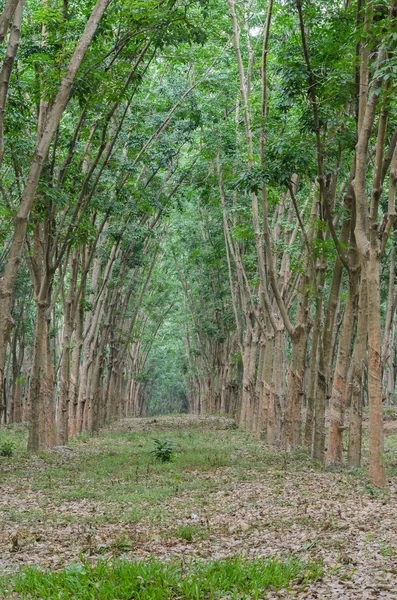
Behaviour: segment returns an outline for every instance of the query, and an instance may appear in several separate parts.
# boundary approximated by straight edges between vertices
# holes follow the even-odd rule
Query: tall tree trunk
[[[45,444],[48,446],[54,446],[56,442],[56,420],[54,394],[54,378],[52,357],[51,353],[50,332],[50,313],[48,311],[45,332],[45,347],[43,356],[45,377],[43,384],[43,391],[42,391],[44,406],[44,411],[42,419],[44,420],[45,438]]]
[[[322,408],[316,402],[318,375],[319,354],[322,350],[320,344],[323,304],[322,297],[325,278],[325,269],[322,269],[320,273],[317,287],[315,316],[312,334],[312,345],[310,357],[307,409],[304,438],[304,445],[310,449],[312,445],[313,437],[314,413],[316,409],[316,428],[314,437],[313,456],[316,460],[323,460],[323,448],[321,451],[322,439],[323,435],[322,428],[322,421],[320,413]]]
[[[34,341],[34,351],[30,387],[30,406],[29,425],[28,450],[36,452],[45,444],[44,434],[44,407],[42,391],[42,382],[46,378],[45,365],[43,359],[46,355],[45,351],[46,345],[46,328],[47,312],[49,308],[49,302],[47,297],[47,300],[38,300],[36,304],[36,321]]]
[[[385,467],[383,455],[383,425],[382,402],[382,373],[383,369],[381,353],[381,327],[380,304],[380,262],[376,252],[371,247],[368,263],[367,275],[368,309],[368,384],[369,406],[369,430],[370,476],[374,483],[381,485],[385,485]]]
[[[71,263],[71,273],[68,292],[64,302],[64,326],[62,344],[62,355],[60,369],[60,379],[58,405],[59,406],[58,415],[58,442],[61,446],[67,443],[69,432],[70,371],[71,338],[73,331],[73,304],[76,293],[78,269],[78,252],[75,251]]]
[[[307,328],[303,322],[296,326],[291,340],[292,346],[292,355],[288,375],[288,388],[286,402],[282,443],[284,448],[289,449],[293,449],[301,444],[302,431],[303,383],[305,367],[305,359],[307,340]],[[302,297],[301,301],[304,305],[300,312],[306,310],[306,303]]]
[[[349,467],[359,468],[361,459],[362,429],[362,412],[363,398],[364,376],[364,363],[366,355],[367,343],[368,319],[367,290],[367,281],[362,276],[360,286],[360,292],[358,316],[356,337],[353,361],[352,385],[352,389],[350,411],[349,437],[347,463]]]
[[[72,354],[72,361],[70,377],[69,396],[70,415],[69,422],[69,435],[72,439],[76,436],[77,428],[77,413],[78,399],[79,381],[81,358],[81,352],[83,344],[83,327],[84,309],[82,304],[79,305],[76,315],[77,322],[75,327],[74,344]]]
[[[342,465],[344,420],[346,393],[346,383],[348,370],[350,362],[354,322],[354,317],[358,300],[359,278],[359,271],[354,261],[352,259],[350,269],[348,285],[348,293],[344,313],[333,380],[330,404],[330,421],[326,461],[327,465],[334,466],[338,466]]]

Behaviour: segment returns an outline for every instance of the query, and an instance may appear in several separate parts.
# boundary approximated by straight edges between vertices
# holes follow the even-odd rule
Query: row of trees
[[[65,444],[69,436],[85,430],[92,432],[112,418],[143,410],[138,399],[139,380],[135,378],[144,363],[150,346],[142,348],[141,336],[146,327],[154,333],[163,316],[154,311],[148,324],[151,289],[146,302],[146,312],[142,316],[142,304],[155,263],[163,252],[161,245],[166,231],[165,218],[186,174],[180,167],[180,154],[190,137],[190,124],[184,119],[185,73],[170,75],[168,63],[159,55],[178,44],[197,43],[203,35],[199,26],[203,8],[197,2],[110,2],[21,2],[6,2],[0,20],[4,30],[5,56],[1,75],[2,261],[0,301],[0,373],[3,422],[29,419],[29,449],[34,450],[49,444]],[[189,87],[194,87],[196,76],[192,74]]]
[[[316,459],[338,466],[342,461],[346,406],[350,408],[347,447],[347,465],[358,468],[361,460],[363,402],[369,406],[370,472],[374,483],[384,484],[382,403],[394,403],[395,379],[393,359],[395,355],[395,196],[397,157],[393,88],[395,84],[394,68],[396,3],[292,3],[288,14],[282,4],[269,2],[266,13],[251,4],[243,5],[228,1],[229,15],[235,58],[230,70],[235,72],[223,89],[229,99],[218,112],[215,92],[210,121],[201,131],[206,153],[199,179],[197,205],[202,231],[203,260],[219,243],[227,257],[222,276],[211,264],[206,267],[207,277],[204,290],[200,262],[194,276],[200,285],[194,307],[186,277],[181,279],[196,331],[200,360],[196,388],[191,401],[196,410],[236,411],[240,426],[258,433],[265,430],[268,442],[292,449],[304,444]],[[223,298],[225,278],[229,279],[231,304],[221,307],[209,299]],[[225,240],[211,238],[214,213]],[[203,326],[210,316],[207,303],[211,302],[213,331]],[[329,406],[329,432],[326,444],[325,415]]]
[[[370,472],[374,483],[384,484],[382,404],[395,402],[395,192],[397,172],[397,135],[394,97],[397,2],[299,0],[237,3],[233,0],[184,1],[72,2],[8,0],[3,6],[0,27],[5,56],[0,81],[1,213],[0,366],[3,422],[29,420],[29,449],[65,441],[83,430],[93,432],[115,417],[172,409],[235,414],[240,426],[290,450],[304,444],[316,459],[338,466],[342,461],[346,411],[349,407],[348,465],[360,466],[363,402],[370,407]],[[326,444],[326,412],[329,407],[329,432]]]

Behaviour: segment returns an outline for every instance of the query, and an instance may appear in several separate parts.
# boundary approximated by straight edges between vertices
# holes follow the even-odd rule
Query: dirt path
[[[392,476],[385,491],[374,490],[362,474],[326,472],[301,455],[274,454],[262,443],[234,429],[231,420],[215,417],[186,417],[124,420],[98,439],[66,449],[59,449],[42,458],[21,458],[18,464],[19,474],[12,473],[13,466],[3,461],[0,491],[0,569],[13,570],[23,564],[38,564],[44,567],[59,568],[78,560],[81,551],[88,560],[119,555],[132,559],[144,559],[150,556],[165,558],[219,558],[238,553],[249,557],[293,553],[305,559],[323,562],[326,571],[323,579],[302,590],[302,585],[288,592],[270,593],[267,598],[350,599],[397,598],[397,478]],[[131,466],[129,476],[124,476],[123,450],[132,457],[158,433],[173,437],[186,447],[173,467],[147,466],[147,475]],[[100,488],[95,488],[97,497],[89,497],[90,486],[96,485],[91,472],[81,473],[84,465],[95,464],[96,457],[108,465],[114,482],[102,497]],[[396,465],[397,457],[396,423],[388,422],[388,460]],[[76,472],[87,478],[85,489],[72,482]],[[120,462],[118,476],[114,475],[116,461]],[[61,470],[60,479],[55,481],[55,469]],[[138,508],[140,512],[133,517],[130,512]],[[191,539],[186,539],[186,531],[192,531]],[[70,473],[70,481],[65,481],[65,473]]]

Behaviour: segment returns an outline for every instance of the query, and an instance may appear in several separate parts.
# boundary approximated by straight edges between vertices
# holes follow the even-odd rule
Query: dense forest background
[[[9,0],[0,2],[0,40],[2,51],[0,86],[0,372],[2,423],[29,421],[29,450],[66,442],[84,431],[92,433],[115,418],[175,412],[232,414],[242,428],[266,437],[268,443],[288,449],[304,446],[316,460],[359,467],[363,408],[370,411],[370,475],[377,484],[385,483],[382,412],[395,403],[396,346],[395,193],[397,177],[397,129],[395,87],[397,78],[397,1],[284,0],[267,2],[224,0]]]

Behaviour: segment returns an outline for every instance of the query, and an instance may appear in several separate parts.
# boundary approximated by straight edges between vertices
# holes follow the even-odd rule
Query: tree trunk
[[[361,278],[357,329],[353,361],[352,386],[350,413],[349,438],[347,462],[348,466],[358,468],[361,461],[362,427],[362,412],[363,398],[364,376],[364,363],[366,355],[368,323],[367,298],[367,282],[365,278]]]
[[[380,293],[380,263],[376,252],[371,248],[369,255],[367,274],[368,306],[368,385],[369,407],[369,432],[370,476],[375,485],[385,486],[386,475],[383,453],[383,425],[382,402],[382,375],[381,340]]]
[[[83,342],[82,336],[83,332],[83,325],[84,309],[82,303],[78,308],[76,316],[77,320],[75,328],[74,344],[72,354],[72,361],[70,377],[69,396],[70,417],[69,420],[69,435],[72,439],[75,438],[77,430],[77,416],[78,396],[81,353]]]
[[[347,374],[350,361],[355,309],[357,303],[359,274],[358,269],[351,267],[348,286],[348,294],[345,307],[333,381],[330,405],[330,421],[326,461],[327,465],[334,466],[340,466],[342,463],[344,420],[346,385]]]
[[[36,452],[45,444],[43,416],[44,410],[41,382],[45,380],[45,367],[43,359],[45,355],[46,339],[46,322],[49,305],[48,301],[42,301],[38,300],[36,304],[36,321],[34,343],[34,352],[32,369],[30,387],[30,404],[29,427],[28,450]]]
[[[282,441],[283,447],[289,450],[294,449],[301,444],[302,430],[302,412],[303,382],[305,367],[305,359],[307,340],[307,329],[301,322],[295,329],[292,339],[292,356],[288,376],[288,388],[286,402],[284,425]]]
[[[309,450],[312,446],[313,438],[314,412],[316,409],[316,429],[314,438],[313,457],[317,460],[323,460],[323,449],[321,450],[322,439],[323,435],[322,429],[321,408],[316,402],[318,374],[319,355],[322,350],[320,344],[323,304],[322,298],[325,275],[324,268],[320,273],[317,289],[316,300],[316,309],[312,336],[309,375],[307,409],[304,438],[304,444]]]

